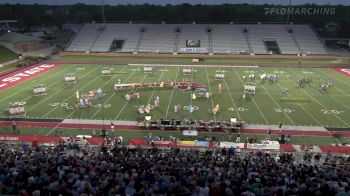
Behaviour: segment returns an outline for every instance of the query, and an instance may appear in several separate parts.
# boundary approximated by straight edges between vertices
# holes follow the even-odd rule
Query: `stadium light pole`
[[[104,0],[101,0],[102,14],[103,25],[104,23],[105,25],[105,17],[104,4]]]
[[[290,12],[292,1],[293,0],[289,0],[289,5],[287,11],[287,24],[289,24],[290,16]]]

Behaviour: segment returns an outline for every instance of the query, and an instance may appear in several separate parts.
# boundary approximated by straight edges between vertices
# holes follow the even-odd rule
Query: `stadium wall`
[[[157,58],[208,58],[213,59],[218,58],[218,59],[222,58],[229,59],[267,59],[265,60],[272,59],[283,59],[298,60],[302,59],[309,60],[336,60],[337,58],[336,56],[330,55],[323,55],[321,56],[317,55],[309,56],[302,56],[302,57],[295,55],[240,55],[218,55],[196,54],[177,54],[179,55],[165,54],[143,53],[134,54],[118,53],[92,53],[70,52],[62,52],[58,55],[63,56],[82,56],[80,57],[88,56],[111,57],[131,57],[135,58],[139,57],[142,58],[144,57]]]

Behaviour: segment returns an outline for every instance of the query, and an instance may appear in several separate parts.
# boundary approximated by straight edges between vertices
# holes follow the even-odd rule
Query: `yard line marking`
[[[211,94],[212,95],[213,95],[212,91],[211,90],[209,78],[208,74],[207,67],[205,67],[206,73],[208,84],[209,91]],[[214,105],[212,96],[211,96],[210,96],[212,107],[213,110],[214,106]],[[216,121],[216,114],[214,114],[213,113],[214,117],[215,123]],[[192,101],[192,98],[191,99]]]
[[[90,119],[93,119],[98,113],[102,108],[103,110],[104,105],[113,97],[114,97],[114,94],[115,96],[117,92],[114,92],[103,104],[94,114],[91,118],[90,116]],[[128,81],[133,74],[137,72],[135,71],[133,71],[133,72],[129,74],[127,78],[123,81],[124,83]],[[126,66],[122,68],[121,71],[125,69],[126,67]]]
[[[350,110],[350,107],[346,105],[340,101],[335,98],[333,97],[335,96],[330,95],[326,97],[332,98],[335,102],[336,101],[337,102],[344,107],[345,107]],[[337,88],[337,91],[341,91],[346,92],[342,90],[341,89],[334,86],[336,90]],[[339,97],[339,95],[335,95],[338,97]],[[314,86],[316,87],[315,84]]]
[[[318,125],[322,126],[322,125],[309,111],[299,103],[296,104],[303,110],[317,123],[318,123]],[[278,82],[277,83],[277,84],[280,88],[281,90],[282,88]],[[291,95],[288,91],[287,94],[287,95]],[[299,95],[307,95],[305,94],[296,94]],[[291,84],[294,86],[294,83]]]
[[[333,99],[333,100],[341,105],[342,105],[348,109],[350,109],[347,105],[344,104],[340,101],[334,98],[332,98],[334,97],[330,95],[326,97],[332,99]],[[335,86],[334,85],[335,88],[340,90],[344,92],[345,94],[349,94],[348,93],[340,89]],[[317,90],[317,86],[316,85],[311,83],[311,85],[315,87]],[[337,115],[334,115],[340,120],[341,119],[340,116],[339,119]],[[320,73],[317,69],[316,71],[318,71]],[[326,77],[328,77],[327,74]],[[336,77],[335,79],[337,79]]]
[[[266,91],[267,95],[269,95],[275,103],[279,108],[283,109],[285,107],[283,107],[277,102],[273,96],[271,96],[271,95],[266,89],[264,86],[265,85],[259,85]],[[282,110],[282,115],[286,115],[289,120],[292,124],[296,124],[294,122],[288,114],[283,111]],[[262,70],[264,74],[266,73],[264,72],[266,71]],[[278,86],[279,86],[278,82],[276,82]]]
[[[316,117],[305,108],[302,104],[298,103],[298,107],[299,106],[313,119],[316,123],[318,123],[319,126],[322,126],[322,123],[318,121]],[[293,87],[294,86],[295,86],[294,82],[292,80],[288,78],[287,78],[290,83],[291,81]],[[297,94],[300,95],[307,96],[307,94],[303,93],[305,94]],[[289,94],[288,91],[287,94]]]
[[[94,114],[91,118],[90,116],[90,119],[93,119],[98,113],[102,108],[103,110],[104,105],[117,93],[115,92],[112,93],[112,94],[102,105]],[[129,80],[129,78],[137,71],[133,71],[133,72],[129,74],[127,78],[123,81],[124,83]],[[127,65],[123,67],[119,72],[123,71],[128,65]],[[104,86],[108,83],[106,83],[102,86]],[[114,77],[113,75],[112,78]]]
[[[270,124],[269,123],[266,118],[264,114],[262,112],[260,108],[255,101],[253,96],[251,96],[252,99],[254,103],[260,114],[263,118],[266,124]],[[235,74],[238,79],[239,77],[239,81],[243,84],[245,83],[242,81],[240,76],[239,76],[234,68],[232,68],[232,69]]]
[[[95,77],[95,78],[80,88],[76,90],[79,91],[80,91],[91,83],[95,81],[95,80],[99,78],[100,77]],[[44,115],[40,118],[43,118],[53,111],[58,107],[56,106]],[[95,67],[97,68],[93,69],[87,73],[83,75],[82,79],[83,78],[85,77],[85,76],[99,68],[100,67]],[[73,94],[63,101],[63,103],[70,99],[71,97],[75,96],[75,91]],[[35,105],[37,105],[41,103],[40,101],[38,104]],[[68,85],[65,87],[64,87],[65,89]],[[51,96],[50,96],[51,98],[54,94]],[[57,92],[59,92],[58,90]]]
[[[321,95],[324,96],[328,98],[333,99],[333,100],[341,105],[342,105],[348,109],[350,109],[350,107],[344,104],[340,101],[333,97],[339,97],[339,95]],[[345,96],[350,96],[350,94],[347,92],[341,89],[336,86],[333,87],[336,89],[338,90],[336,91],[340,91],[346,94]],[[326,75],[326,77],[330,77],[325,74],[327,73],[323,73],[317,70],[315,70],[319,73]],[[318,88],[315,84],[311,83],[311,85],[315,87],[316,89]],[[339,81],[338,78],[335,77],[336,80]],[[319,95],[313,95],[316,96],[321,96]],[[311,93],[310,95],[312,95]]]
[[[338,103],[344,107],[348,109],[350,109],[350,107],[344,104],[340,101],[333,97],[336,97],[334,96],[339,97],[338,95],[324,95],[325,97],[333,99],[334,101]],[[336,89],[338,90],[336,91],[342,91],[347,94],[346,92],[339,88],[335,86],[332,86]],[[317,87],[317,86],[311,83],[311,85],[315,87],[316,89]]]
[[[57,80],[57,81],[53,83],[46,87],[49,87],[59,82],[61,82],[61,80]],[[27,99],[31,99],[32,97],[33,96],[29,96],[27,97],[21,101],[26,101]]]
[[[310,97],[321,106],[325,109],[328,110],[330,110],[326,107],[316,99],[310,94],[308,92],[301,88],[301,90],[305,92],[305,93],[309,95],[309,97]],[[350,127],[349,124],[346,123],[346,122],[336,115],[333,115],[344,124],[349,127]],[[292,72],[294,75],[298,76],[296,73]],[[290,80],[289,78],[288,80]]]
[[[98,109],[91,118],[94,118],[98,113],[101,109],[103,109],[104,106],[107,102],[108,101],[115,95],[115,92],[113,92],[111,96],[102,104],[100,108],[98,108]],[[127,78],[124,82],[125,82],[137,71],[132,71],[134,72],[131,72]],[[128,65],[126,65],[120,70],[118,71],[120,72],[124,70],[124,69],[128,67]],[[101,88],[105,87],[106,85],[110,83],[111,82],[107,82],[103,84]],[[110,81],[112,81],[112,77],[113,78],[117,75],[113,75],[115,76],[112,76]]]
[[[35,106],[30,107],[27,112],[31,111],[32,110],[37,106],[42,103],[46,101],[50,98],[59,93],[60,91],[61,90],[66,88],[70,85],[67,85],[65,86],[61,89],[59,90],[47,97],[45,97],[45,99],[41,101],[34,105]],[[94,71],[94,69],[92,70],[87,73],[83,75],[84,77],[90,73],[90,72]]]
[[[115,119],[116,121],[117,119],[124,110],[127,105],[128,105],[129,101],[127,101],[117,115]],[[145,74],[144,78],[142,79],[141,83],[143,83],[143,82],[146,78],[148,75],[149,74]]]
[[[154,94],[156,88],[154,88],[150,97],[147,103],[149,103],[151,100]],[[160,82],[161,78],[163,77],[164,71],[163,71],[159,78],[157,82]]]
[[[47,137],[50,133],[51,134],[52,131],[61,125],[63,121],[57,125],[49,131],[46,135]],[[75,110],[73,111],[69,114],[69,115],[64,118],[65,119],[67,119],[77,111],[79,110]],[[124,66],[121,70],[122,70],[127,67],[127,66],[128,65]],[[135,72],[131,72],[133,73],[129,74],[129,76],[133,74]],[[114,76],[111,77],[111,78],[112,79]],[[109,82],[105,83],[105,86],[107,83]],[[94,79],[95,80],[97,77]]]
[[[174,91],[174,89],[173,87],[171,94],[167,108],[166,112],[165,119],[167,119],[168,113],[172,99]],[[174,83],[175,82],[177,81],[177,80],[180,67],[178,67],[177,73],[175,79]]]
[[[315,116],[311,114],[304,106],[299,103],[296,104],[309,115],[312,119],[313,120],[319,125],[322,126],[322,124],[316,119],[318,118],[313,117]],[[296,85],[289,79],[289,82],[293,83],[292,84],[292,86]],[[296,95],[305,95],[307,94],[302,94],[296,93],[298,94],[293,94]],[[278,82],[277,85],[281,88],[282,90],[282,88]],[[288,95],[292,95],[288,92],[287,93]],[[284,72],[287,73],[287,71]]]
[[[348,109],[350,109],[350,107],[344,104],[340,101],[335,99],[336,98],[333,98],[333,96],[329,95],[330,96],[327,96],[332,98],[337,102],[339,103]],[[346,96],[349,96],[350,94],[342,89],[338,88],[337,86],[333,85],[337,90],[338,91],[342,92],[346,94]],[[347,85],[345,86],[350,86],[348,85],[345,83],[344,83],[336,77],[332,78],[334,77],[331,78],[341,82],[342,83]],[[320,72],[319,70],[315,70],[319,73],[321,73],[326,75],[326,77],[327,77],[326,73]],[[317,87],[315,84],[314,86],[317,88]],[[335,95],[335,96],[339,96],[340,95]]]
[[[241,118],[235,103],[231,93],[231,90],[230,90],[228,85],[226,81],[226,79],[224,79],[225,85],[227,89],[233,105],[236,112],[240,120],[240,118]],[[234,111],[231,112],[236,113]]]
[[[126,102],[121,110],[120,110],[115,119],[116,120],[118,119],[121,113],[122,113],[129,102]],[[153,96],[153,95],[155,91],[156,87],[154,87],[153,91],[150,98],[149,99],[147,103],[148,104]],[[162,71],[162,72],[157,82],[159,82],[161,79],[165,71]],[[141,83],[143,82],[148,75],[149,74],[145,74],[145,76],[142,81]]]
[[[16,91],[18,92],[14,94],[10,94],[12,95],[1,100],[0,99],[0,104],[3,100],[4,101],[24,91],[24,90],[31,89],[29,88],[23,88],[22,90],[18,91]],[[66,68],[64,68],[64,69],[60,71],[55,73],[54,75],[57,75],[62,72],[66,70]],[[50,79],[51,79],[51,75],[47,76],[49,77],[45,77],[47,78],[40,81],[40,82],[43,81]],[[68,69],[68,70],[72,68],[69,68],[67,65]],[[50,72],[51,71],[44,73],[45,74]],[[50,85],[50,86],[56,83],[56,82]],[[25,84],[24,82],[23,84]]]
[[[316,70],[318,73],[321,73],[327,77],[331,77],[329,76],[328,75],[328,74],[324,72],[326,69],[321,69],[323,68]],[[350,87],[350,85],[348,83],[344,82],[335,76],[336,77],[332,77],[332,79],[336,79],[337,80],[341,83],[349,87]],[[339,75],[339,72],[334,73],[338,75]],[[334,71],[333,68],[332,70]],[[347,78],[349,78],[348,76]]]

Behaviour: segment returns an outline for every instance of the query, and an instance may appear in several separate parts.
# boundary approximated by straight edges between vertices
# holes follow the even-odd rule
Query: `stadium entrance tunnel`
[[[120,51],[122,48],[125,42],[125,40],[115,40],[117,39],[113,40],[110,50],[111,52],[116,51]]]
[[[268,52],[272,52],[272,54],[281,54],[280,48],[279,47],[277,41],[271,40],[264,40],[264,43]]]

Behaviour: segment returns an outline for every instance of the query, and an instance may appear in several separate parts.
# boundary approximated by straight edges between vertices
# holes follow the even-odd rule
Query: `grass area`
[[[21,63],[22,62],[16,62],[18,63],[14,63],[3,67],[0,67],[0,73],[3,72],[7,71],[11,69],[16,68],[17,65]]]
[[[101,70],[103,66],[97,65],[64,65],[54,70],[1,92],[0,99],[0,117],[8,117],[7,107],[14,102],[24,102],[28,116],[35,118],[59,118],[123,120],[136,120],[142,116],[136,111],[140,105],[153,104],[156,96],[160,96],[160,107],[152,110],[151,114],[153,119],[172,118],[180,119],[191,118],[189,119],[220,120],[228,121],[232,117],[238,117],[250,124],[277,124],[282,121],[284,125],[292,125],[342,127],[350,127],[350,79],[330,69],[265,68],[222,68],[225,73],[225,80],[219,81],[214,78],[217,68],[196,68],[193,77],[183,76],[181,67],[155,67],[153,74],[144,74],[142,67],[130,66],[112,66],[114,74],[110,77],[101,77]],[[123,97],[130,91],[126,90],[114,91],[112,86],[120,79],[122,83],[145,82],[178,81],[189,80],[205,85],[212,94],[211,99],[201,98],[191,100],[191,92],[174,89],[139,89],[140,99],[127,102]],[[105,96],[92,101],[94,107],[76,110],[66,110],[66,106],[73,104],[76,100],[76,90],[81,94],[97,88],[103,88]],[[256,95],[248,95],[243,99],[243,81],[242,77],[251,74],[258,76],[265,73],[279,75],[280,79],[277,83],[263,82],[259,78],[255,82],[257,91]],[[45,84],[48,89],[48,96],[33,96],[32,87],[38,84]],[[302,76],[310,76],[314,82],[301,88],[295,88],[295,82]],[[318,87],[321,83],[333,78],[335,85],[323,93],[319,92]],[[76,73],[77,83],[69,85],[64,83],[64,76],[68,73]],[[220,112],[215,115],[209,112],[216,104],[220,104]],[[175,113],[174,107],[178,103],[184,108],[181,112]],[[219,93],[218,84],[224,85],[224,93]],[[289,88],[288,94],[281,94],[281,88]],[[194,113],[189,113],[188,108],[192,104],[195,108]]]
[[[61,131],[63,136],[89,135],[92,135],[96,137],[100,136],[100,130],[96,130],[96,135],[93,135],[91,129],[82,130],[72,129],[65,129],[59,128],[53,130],[49,128],[27,128],[21,127],[19,129],[21,134],[30,135],[47,135],[48,132],[50,136],[55,136],[57,130],[58,134]],[[183,136],[181,132],[177,132],[175,131],[171,132],[163,131],[151,131],[153,136],[160,136],[167,140],[172,136],[179,138],[183,140],[188,140],[203,139],[206,137],[215,137],[215,141],[235,141],[237,136],[236,134],[232,134],[231,139],[228,133],[204,132],[199,132],[198,137],[191,137]],[[336,144],[339,142],[332,137],[328,137],[306,136],[307,137],[299,136],[292,136],[291,141],[292,144],[306,144],[329,145]],[[150,133],[150,131],[133,131],[119,130],[114,132],[109,131],[108,134],[110,136],[114,136],[118,135],[123,137],[126,143],[129,139],[142,138]],[[245,134],[241,134],[241,141],[244,142],[245,138],[248,137],[253,138],[257,137],[258,141],[266,139],[267,135]],[[0,127],[0,134],[12,134],[12,127]],[[339,138],[338,141],[350,143],[350,138]],[[273,134],[270,139],[273,140],[277,140],[278,136]]]
[[[0,63],[3,63],[8,61],[13,60],[17,58],[17,54],[16,54],[10,50],[9,50],[6,48],[2,46],[0,46]]]
[[[146,62],[159,63],[191,63],[193,57],[149,57],[135,56],[131,57],[111,56],[98,56],[88,55],[84,56],[80,55],[66,55],[59,58],[66,60],[95,60],[103,62],[104,61],[112,61],[130,63],[142,63]],[[298,60],[294,59],[271,59],[273,58],[266,59],[262,58],[260,59],[238,58],[212,58],[209,56],[203,60],[201,64],[251,64],[299,64]],[[323,59],[325,60],[319,59],[303,59],[302,62],[304,64],[318,64],[327,66],[332,65],[336,65],[340,64],[343,66],[349,64],[348,58],[342,58],[334,60]]]

